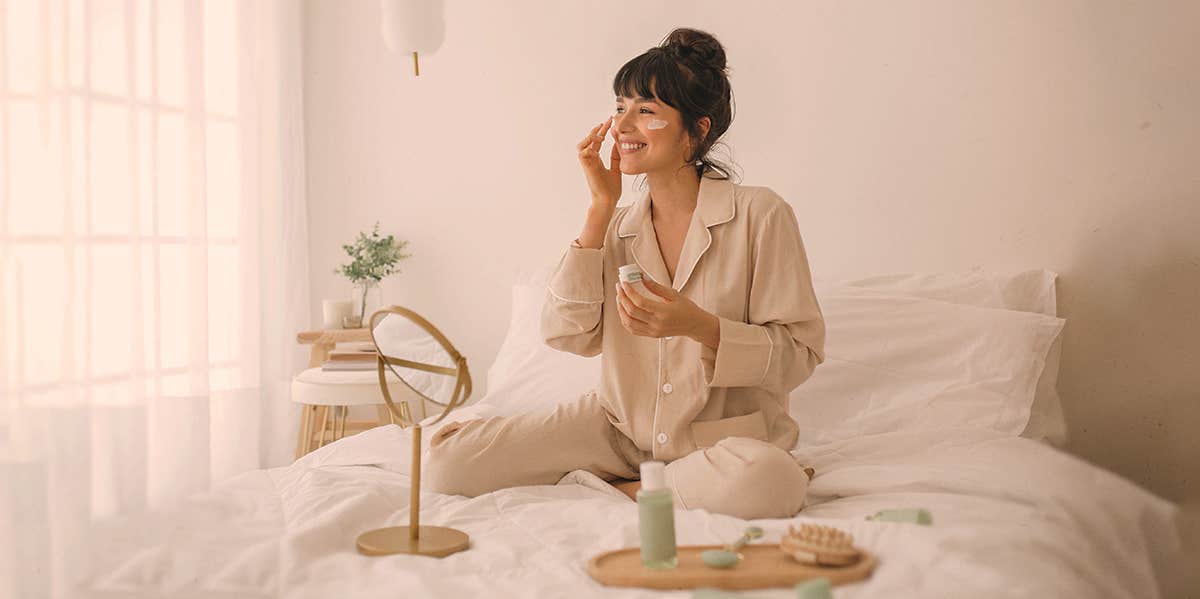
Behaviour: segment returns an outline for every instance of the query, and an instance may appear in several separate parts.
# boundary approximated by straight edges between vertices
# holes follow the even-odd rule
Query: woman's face
[[[685,162],[690,152],[690,141],[684,129],[679,111],[652,98],[633,98],[617,96],[611,129],[615,141],[618,145],[621,158],[621,170],[624,174],[633,175],[663,170],[675,170]]]

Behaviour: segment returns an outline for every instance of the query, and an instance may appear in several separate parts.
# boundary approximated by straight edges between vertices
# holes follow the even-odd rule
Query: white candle
[[[323,312],[323,329],[342,329],[343,318],[352,315],[353,303],[349,300],[323,300],[322,304]]]

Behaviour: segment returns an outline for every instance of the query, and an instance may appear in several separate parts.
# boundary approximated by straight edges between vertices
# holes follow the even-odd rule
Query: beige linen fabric
[[[825,324],[811,283],[811,273],[792,206],[768,188],[740,186],[725,180],[702,178],[697,204],[671,287],[720,319],[720,344],[716,351],[686,337],[656,339],[632,335],[622,326],[616,306],[617,269],[634,262],[654,281],[668,286],[668,276],[653,226],[648,193],[614,214],[602,249],[568,247],[550,282],[540,328],[547,343],[554,348],[586,356],[603,354],[598,398],[607,407],[613,425],[656,459],[670,462],[728,436],[756,438],[788,450],[797,442],[798,426],[787,413],[788,393],[804,381],[824,359]]]
[[[608,413],[592,391],[573,403],[563,404],[550,411],[449,423],[433,436],[423,471],[423,483],[427,489],[442,493],[475,496],[508,487],[530,485],[553,485],[571,470],[585,469],[605,480],[636,479],[641,462],[650,459],[649,453],[641,450],[609,423]],[[760,440],[732,437],[667,464],[664,477],[677,505],[684,509],[702,509],[746,519],[790,517],[803,507],[809,479],[788,452]]]
[[[429,473],[433,489],[472,495],[515,484],[551,484],[568,471],[583,467],[606,479],[637,478],[637,466],[648,458],[666,462],[677,498],[684,507],[714,507],[726,514],[755,513],[757,517],[787,517],[799,510],[808,479],[787,453],[797,442],[798,427],[787,411],[789,392],[806,380],[824,359],[825,324],[811,282],[811,273],[792,206],[768,188],[736,185],[726,180],[702,178],[697,202],[673,280],[669,281],[654,229],[648,192],[614,213],[601,248],[568,247],[550,280],[540,328],[547,345],[584,356],[602,355],[600,385],[581,402],[547,413],[448,425],[431,443]],[[620,322],[615,298],[618,267],[638,263],[646,276],[675,290],[719,318],[720,342],[716,351],[687,337],[649,338],[630,334]],[[773,477],[798,484],[800,500],[768,481]],[[610,426],[597,425],[596,413]]]

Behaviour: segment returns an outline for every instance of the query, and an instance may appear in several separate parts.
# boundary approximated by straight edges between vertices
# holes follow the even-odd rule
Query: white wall
[[[1094,1],[829,3],[625,2],[448,1],[445,45],[412,77],[411,57],[387,53],[378,30],[378,2],[308,1],[305,65],[306,131],[314,322],[320,299],[349,293],[332,270],[342,259],[339,245],[375,221],[412,245],[405,273],[385,283],[385,300],[408,305],[433,320],[468,357],[480,387],[507,326],[510,281],[519,266],[553,262],[580,230],[588,197],[572,146],[611,110],[611,79],[618,67],[680,25],[711,31],[727,46],[738,113],[727,139],[748,184],[768,185],[790,200],[797,211],[815,275],[828,276],[889,272],[1044,267],[1060,272],[1060,315],[1067,317],[1061,383],[1074,452],[1173,499],[1199,496],[1200,445],[1187,441],[1200,419],[1200,67],[1200,4],[1192,2],[1123,3]]]

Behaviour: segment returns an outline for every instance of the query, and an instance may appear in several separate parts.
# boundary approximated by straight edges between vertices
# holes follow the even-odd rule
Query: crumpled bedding
[[[443,559],[407,556],[365,557],[355,551],[355,537],[369,528],[408,524],[410,431],[387,425],[335,442],[285,467],[244,473],[170,511],[112,523],[104,542],[92,549],[92,572],[79,594],[88,597],[612,597],[689,597],[691,592],[602,587],[586,574],[586,561],[597,553],[637,544],[637,505],[584,471],[573,472],[557,485],[511,488],[475,498],[422,493],[421,523],[456,527],[471,535],[472,549]],[[834,525],[853,534],[859,546],[877,554],[881,563],[868,581],[836,587],[835,598],[898,597],[1158,597],[1157,580],[1178,570],[1182,561],[1175,506],[1110,473],[1039,442],[973,429],[887,433],[795,449],[794,454],[816,470],[806,508],[793,519],[753,521],[768,532],[759,542],[776,543],[789,524],[812,522]],[[699,510],[676,511],[679,544],[714,544],[736,539],[748,522]],[[863,520],[880,509],[924,506],[934,515],[933,526]],[[787,588],[744,591],[746,597],[781,598],[794,596]],[[488,414],[486,404],[457,410],[453,420]]]

